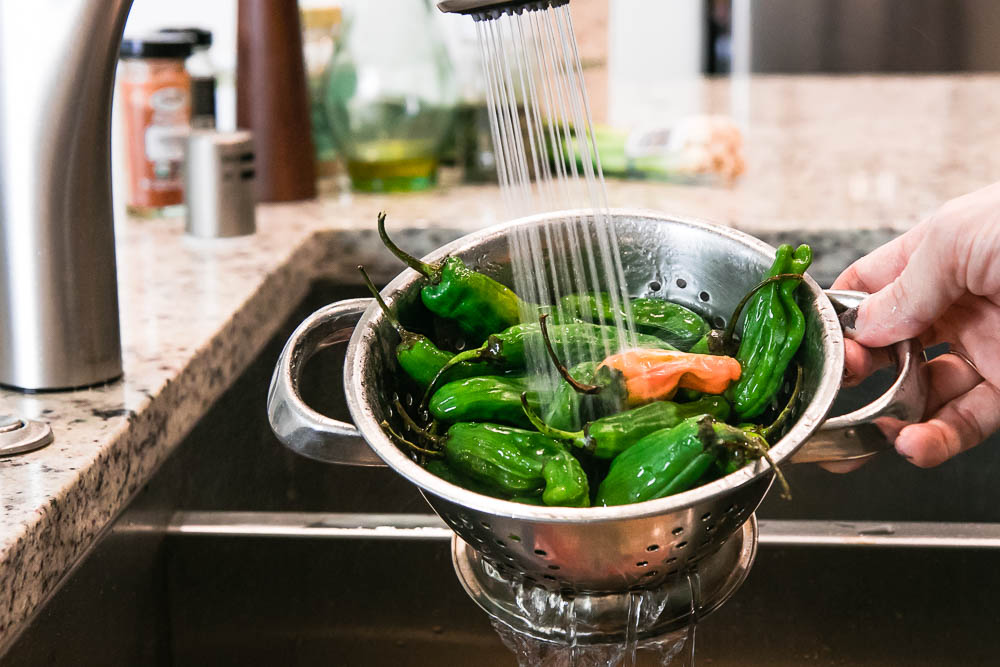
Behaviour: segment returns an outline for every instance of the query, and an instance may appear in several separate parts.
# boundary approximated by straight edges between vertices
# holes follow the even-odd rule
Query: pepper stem
[[[573,378],[566,366],[562,363],[553,347],[548,331],[546,321],[548,318],[548,313],[541,313],[539,316],[539,323],[543,340],[548,354],[560,375],[577,393],[593,395],[601,392],[603,387],[599,385],[581,383]]]
[[[434,278],[436,274],[440,271],[440,266],[424,262],[404,251],[389,238],[385,228],[385,220],[386,216],[385,212],[380,212],[378,216],[377,228],[381,240],[386,247],[398,258],[410,267],[428,278]]]
[[[363,265],[358,265],[358,269],[362,276],[366,286],[380,307],[384,315],[393,327],[401,336],[405,331],[398,319],[393,315],[369,276]]]
[[[409,441],[394,430],[388,422],[383,420],[380,425],[390,436],[391,438],[400,443],[423,455],[434,457],[443,457],[444,453],[436,450],[430,450],[419,446]]]
[[[769,453],[766,441],[762,443],[754,440],[744,433],[741,444],[749,451],[756,454],[762,458],[770,465],[782,489],[780,496],[784,500],[791,500],[792,496],[790,487],[784,475]]]
[[[409,414],[398,398],[395,398],[393,402],[396,409],[403,421],[409,429],[413,431],[424,440],[438,447],[443,437],[434,435],[424,428],[418,425]]]
[[[451,368],[463,362],[468,361],[480,360],[489,358],[493,353],[491,349],[491,336],[482,346],[462,352],[456,354],[443,365],[431,380],[422,398],[420,405],[421,410],[426,410],[431,396],[444,374]]]
[[[792,495],[790,487],[783,473],[768,452],[767,448],[757,444],[758,452],[760,456],[766,460],[773,470],[782,490],[780,495],[782,499],[788,501],[792,500]]]
[[[803,377],[803,371],[801,365],[796,365],[797,370],[795,383],[786,405],[772,423],[764,429],[761,434],[769,443],[772,436],[781,429],[790,417],[801,389]]]
[[[792,500],[791,490],[787,480],[769,453],[767,443],[761,435],[732,427],[727,427],[726,435],[721,440],[721,444],[740,447],[746,453],[755,454],[766,461],[772,468],[782,488],[781,497],[785,500]],[[706,416],[699,420],[699,438],[706,444],[706,439],[703,435],[705,421],[708,420],[709,428],[715,436],[711,418]]]
[[[544,422],[542,418],[530,406],[527,392],[521,392],[521,399],[522,408],[530,423],[542,434],[555,439],[569,441],[575,444],[581,441],[585,436],[584,431],[572,432],[552,427]]]
[[[737,305],[722,335],[722,347],[727,350],[731,349],[736,325],[743,310],[752,297],[763,288],[773,283],[788,279],[803,280],[804,276],[802,274],[790,273],[784,273],[767,278],[759,283],[744,295],[740,302]]]

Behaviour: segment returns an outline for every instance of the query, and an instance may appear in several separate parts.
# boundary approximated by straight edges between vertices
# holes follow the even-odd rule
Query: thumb
[[[868,347],[883,347],[905,339],[917,337],[932,325],[961,295],[963,290],[957,283],[953,246],[948,240],[929,238],[939,235],[931,234],[915,250],[901,273],[890,283],[864,300],[859,307],[853,327],[846,329],[847,336]]]

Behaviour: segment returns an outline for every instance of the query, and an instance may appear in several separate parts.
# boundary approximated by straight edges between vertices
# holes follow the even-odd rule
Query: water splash
[[[514,654],[520,666],[633,667],[640,665],[670,665],[683,654],[689,667],[694,665],[695,629],[701,610],[701,582],[696,570],[687,575],[688,595],[672,604],[668,591],[677,589],[667,584],[657,589],[631,591],[621,596],[622,604],[628,607],[623,625],[609,628],[606,615],[596,612],[598,596],[551,591],[530,583],[509,582],[519,614],[534,631],[530,636],[494,619],[493,626],[503,642]],[[688,606],[687,627],[657,636],[649,636],[661,622],[672,620],[664,613],[677,613],[677,603]],[[494,576],[503,576],[497,571]]]

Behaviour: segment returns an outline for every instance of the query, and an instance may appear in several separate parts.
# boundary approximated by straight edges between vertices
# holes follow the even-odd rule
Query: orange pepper
[[[686,388],[710,394],[720,394],[742,375],[740,363],[733,357],[690,353],[672,350],[633,348],[607,357],[601,364],[621,372],[625,380],[629,403],[634,405],[672,398],[678,388]]]

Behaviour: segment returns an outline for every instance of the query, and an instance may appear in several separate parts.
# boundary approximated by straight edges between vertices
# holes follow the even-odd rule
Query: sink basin
[[[263,406],[273,362],[294,326],[319,305],[364,294],[363,288],[319,283],[248,370],[213,407],[44,606],[0,662],[11,667],[34,665],[462,665],[515,665],[514,658],[455,578],[448,537],[413,486],[387,469],[329,467],[288,453],[271,435]],[[941,535],[983,535],[1000,519],[993,472],[1000,468],[1000,450],[994,441],[934,470],[922,471],[886,454],[853,474],[840,477],[806,465],[787,468],[795,499],[785,503],[772,494],[760,509],[761,544],[747,581],[728,603],[697,626],[697,659],[705,665],[994,664],[1000,651],[994,591],[1000,590],[997,556],[994,541],[922,541],[895,547],[898,530]],[[323,351],[306,370],[305,398],[332,417],[347,418],[341,395],[342,348]],[[878,390],[879,379],[841,403],[862,402]],[[836,546],[815,537],[825,531],[843,538]]]

